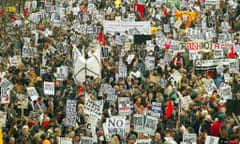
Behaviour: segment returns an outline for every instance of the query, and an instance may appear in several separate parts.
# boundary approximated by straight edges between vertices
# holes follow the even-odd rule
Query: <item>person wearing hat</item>
[[[129,135],[128,140],[127,139],[128,144],[134,144],[137,138],[136,134],[133,134],[133,133]]]

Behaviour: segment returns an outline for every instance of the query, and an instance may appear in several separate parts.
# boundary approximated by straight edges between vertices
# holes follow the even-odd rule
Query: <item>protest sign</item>
[[[27,93],[29,97],[30,97],[32,101],[36,101],[37,100],[39,96],[37,91],[36,91],[35,87],[27,87],[26,90],[27,88]]]
[[[37,52],[37,48],[24,45],[22,49],[22,57],[26,57],[29,58],[34,57]]]
[[[10,103],[10,93],[13,87],[11,83],[11,82],[6,79],[3,79],[0,86],[1,86],[1,104],[6,104]]]
[[[223,58],[224,56],[223,49],[215,49],[214,52],[214,58]]]
[[[152,139],[151,141],[151,139],[137,139],[135,143],[133,144],[151,144]]]
[[[145,59],[145,69],[148,70],[153,70],[155,67],[155,57],[153,56],[146,56]]]
[[[130,131],[130,121],[129,120],[125,120],[125,127],[124,128],[126,133],[129,133]]]
[[[162,103],[154,102],[152,102],[151,110],[149,112],[150,115],[154,117],[160,118],[160,117],[162,110]]]
[[[98,92],[98,97],[102,97],[104,93],[105,95],[105,91],[108,89],[112,88],[113,87],[109,84],[101,84],[101,85]]]
[[[98,119],[101,119],[103,106],[103,101],[99,100],[100,101],[94,101],[90,99],[87,99],[85,103],[84,112],[84,113],[89,115],[92,114],[98,117]]]
[[[156,132],[158,122],[158,118],[150,116],[147,116],[146,121],[144,127],[144,133],[146,133],[152,136],[156,135],[155,134],[155,130]]]
[[[231,100],[232,98],[232,90],[230,85],[224,85],[219,88],[220,93],[219,91],[221,97],[223,98],[225,102],[229,99]]]
[[[68,67],[66,66],[60,66],[62,67],[57,67],[57,80],[61,80],[61,81],[67,78],[68,74]]]
[[[93,144],[93,139],[90,137],[82,137],[79,144]]]
[[[125,118],[120,116],[113,116],[111,117],[106,119],[106,124],[108,128],[109,128],[124,129],[125,127]]]
[[[194,133],[184,133],[183,136],[183,143],[190,144],[197,144],[197,135]]]
[[[0,112],[0,126],[5,127],[6,127],[7,116],[7,112],[1,111]]]
[[[75,127],[77,116],[76,105],[77,107],[77,102],[78,101],[74,100],[67,99],[66,106],[66,119],[65,124],[66,126],[70,126]]]
[[[173,86],[177,86],[177,84],[181,81],[182,77],[182,74],[177,70],[175,70],[170,76],[168,79],[171,83]]]
[[[210,80],[204,84],[204,86],[209,96],[210,95],[211,95],[216,88],[217,88],[214,81],[212,80]]]
[[[96,115],[90,114],[88,120],[87,124],[86,124],[88,129],[95,128],[97,123],[98,119]]]
[[[124,116],[126,116],[130,114],[131,113],[130,102],[130,98],[128,97],[119,97],[118,100],[118,107],[119,115]]]
[[[16,97],[17,95],[18,103],[18,108],[21,109],[22,108],[23,109],[27,109],[28,107],[28,96],[23,94],[17,94]]]
[[[110,87],[112,88],[107,88],[104,93],[108,94],[107,95],[107,99],[105,100],[111,101],[115,101],[117,98],[116,92],[114,88]]]
[[[126,78],[128,75],[127,66],[123,64],[120,64],[118,68],[118,70],[119,76],[118,74],[119,78]]]
[[[237,59],[229,59],[229,73],[238,73],[239,71],[239,63]]]
[[[72,144],[72,139],[67,137],[60,137],[58,144]]]
[[[50,82],[44,81],[44,94],[47,95],[54,95],[55,93],[55,87],[54,82]]]
[[[181,106],[183,109],[188,110],[189,106],[189,105],[192,101],[191,97],[189,96],[185,96],[181,98]]]
[[[10,66],[14,66],[17,67],[21,62],[22,64],[21,56],[18,56],[16,55],[12,57],[9,57],[9,62]]]
[[[224,68],[222,64],[221,64],[217,66],[216,69],[217,73],[220,74],[224,71]]]
[[[220,137],[208,136],[207,135],[205,142],[205,144],[218,144],[219,138]]]
[[[134,114],[133,116],[134,130],[136,132],[143,132],[144,130],[144,115],[138,114]]]
[[[107,47],[102,47],[101,50],[101,57],[104,58],[108,58],[109,56],[109,48]]]

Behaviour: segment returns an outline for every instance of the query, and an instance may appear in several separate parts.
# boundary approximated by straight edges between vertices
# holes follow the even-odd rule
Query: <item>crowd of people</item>
[[[159,45],[158,32],[167,39],[183,42],[192,41],[186,34],[188,28],[194,29],[199,28],[199,22],[207,28],[214,28],[214,36],[207,40],[218,44],[220,35],[230,35],[231,46],[234,50],[229,47],[225,50],[222,59],[238,59],[238,54],[240,42],[240,1],[234,0],[221,0],[218,6],[214,4],[209,6],[205,4],[209,0],[175,0],[171,1],[155,0],[138,1],[134,0],[94,0],[90,1],[80,0],[36,0],[36,6],[8,9],[0,7],[0,15],[1,23],[0,27],[1,81],[1,88],[3,80],[7,79],[12,85],[9,102],[3,103],[3,97],[1,101],[1,111],[6,113],[6,120],[2,115],[2,140],[4,144],[55,144],[60,143],[63,137],[71,139],[72,144],[79,144],[83,137],[97,138],[94,143],[102,144],[106,143],[113,144],[119,144],[123,143],[133,144],[140,139],[150,139],[150,144],[175,144],[184,142],[183,134],[196,134],[196,143],[203,144],[209,135],[218,138],[217,144],[236,144],[240,142],[240,125],[238,116],[239,112],[235,108],[234,113],[229,113],[228,99],[239,103],[240,99],[240,76],[238,71],[229,71],[228,67],[224,66],[222,72],[216,71],[216,66],[203,69],[196,69],[195,60],[189,59],[189,51],[171,53],[171,47],[166,43]],[[133,41],[125,45],[132,34],[127,31],[123,34],[117,33],[104,33],[103,20],[114,21],[116,17],[126,18],[133,13],[135,21],[151,21],[151,44],[154,50],[147,50],[145,54],[139,54],[140,50],[147,49],[148,46],[146,42],[139,45]],[[113,116],[119,116],[118,99],[112,101],[106,100],[106,94],[100,97],[99,92],[102,84],[109,84],[114,88],[116,97],[128,97],[131,101],[131,113],[125,117],[129,120],[129,130],[122,137],[118,132],[107,139],[105,135],[106,131],[103,125],[107,119]],[[86,75],[84,81],[77,81],[75,77],[73,53],[73,48],[77,48],[86,59],[90,57],[95,50],[94,44],[108,49],[108,53],[101,60],[101,75],[97,77],[93,75]],[[144,131],[140,132],[135,132],[133,116],[137,114],[148,116],[154,102],[161,103],[161,109],[154,135],[150,135]],[[87,126],[90,116],[84,112],[85,105],[87,97],[93,100],[103,100],[101,119],[97,120],[95,135]],[[39,11],[44,11],[49,7],[61,6],[65,10],[61,12],[65,19],[58,26],[51,22],[51,17],[46,12],[37,22],[31,19],[30,15]],[[76,110],[77,114],[75,126],[66,126],[66,106],[68,98],[77,101]],[[77,23],[97,26],[97,32],[89,34],[77,30],[73,25]],[[184,19],[178,28],[174,23],[177,22],[176,15],[178,11],[193,12],[197,14]],[[54,95],[46,95],[43,86],[45,81],[54,83]],[[57,68],[62,66],[67,67],[67,76],[62,80],[57,80]],[[154,56],[154,69],[148,69],[143,59],[147,56]],[[214,51],[201,51],[201,59],[214,60]],[[28,87],[35,87],[39,96],[33,101],[27,92]],[[118,77],[119,64],[127,65],[127,76]],[[221,90],[222,86],[230,86],[230,98],[226,99]],[[19,99],[19,93],[27,97],[27,108],[18,107],[23,99]],[[34,48],[31,56],[26,56],[23,50],[27,43],[28,47]],[[209,80],[213,81],[216,87],[210,91],[204,86]],[[181,100],[189,95],[191,101],[181,109]],[[116,42],[118,35],[126,35],[126,40],[120,44]],[[173,82],[170,78],[177,71],[181,78]],[[92,13],[97,12],[103,19],[97,19]],[[164,31],[166,23],[169,25],[170,32]],[[128,55],[135,55],[129,63]],[[90,11],[88,6],[91,2],[94,6]],[[229,24],[225,32],[224,23]],[[11,61],[13,58],[17,59],[17,64]],[[1,89],[1,97],[5,96]],[[135,8],[137,4],[143,7]],[[29,37],[29,43],[24,39]],[[224,74],[229,74],[228,80]],[[60,41],[64,46],[58,45]],[[210,22],[209,17],[213,18]]]

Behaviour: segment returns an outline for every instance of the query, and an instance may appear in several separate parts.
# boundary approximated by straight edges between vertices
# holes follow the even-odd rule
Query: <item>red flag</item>
[[[12,16],[11,19],[12,21],[16,21],[17,20],[16,16]]]
[[[23,14],[25,18],[29,13],[29,12],[28,8],[27,8],[23,10]]]
[[[134,10],[139,12],[141,18],[145,17],[144,16],[144,5],[142,4],[135,4],[134,8],[136,9]]]
[[[234,59],[235,57],[234,48],[232,46],[230,49],[229,58]]]
[[[171,100],[170,101],[169,99],[167,108],[164,118],[164,119],[166,122],[172,113],[173,111],[173,104]]]

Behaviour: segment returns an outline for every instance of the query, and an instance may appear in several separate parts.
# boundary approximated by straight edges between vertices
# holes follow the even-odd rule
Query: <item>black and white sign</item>
[[[144,127],[144,133],[146,133],[152,136],[156,135],[155,134],[155,130],[156,132],[158,122],[158,118],[150,116],[147,116],[146,121]]]
[[[127,67],[126,65],[122,64],[120,64],[118,68],[119,76],[119,78],[126,78],[128,76]]]
[[[149,56],[145,57],[145,69],[148,70],[153,70],[155,67],[155,57],[153,56]]]
[[[150,115],[154,117],[160,118],[160,117],[162,110],[162,103],[154,102],[152,102],[152,106],[150,111],[149,112]]]
[[[144,115],[138,114],[134,114],[133,119],[134,127],[134,131],[137,132],[143,132],[144,130]]]
[[[60,137],[58,144],[72,144],[72,139],[67,137]]]
[[[63,81],[63,80],[67,78],[68,74],[68,67],[66,66],[60,66],[62,67],[57,67],[57,80]]]
[[[98,117],[98,119],[101,119],[103,106],[103,101],[99,100],[100,101],[92,101],[91,99],[87,99],[85,103],[84,112],[84,113],[89,115],[92,114]]]
[[[27,90],[28,96],[30,97],[32,101],[36,101],[37,100],[39,96],[37,91],[36,91],[35,87],[28,87],[26,88]]]
[[[197,135],[194,133],[184,133],[183,136],[183,143],[186,144],[197,144]]]
[[[70,126],[75,127],[76,123],[77,116],[76,105],[77,107],[77,102],[78,101],[74,100],[67,99],[66,106],[66,119],[65,123],[66,121],[65,125],[68,126]]]
[[[208,136],[206,138],[205,144],[218,144],[219,138],[220,137]]]
[[[44,81],[44,94],[47,95],[54,95],[55,93],[55,87],[54,82],[50,82]]]
[[[204,86],[209,96],[210,95],[211,95],[213,91],[217,88],[214,81],[212,80],[210,80],[204,84]]]
[[[130,114],[131,113],[130,102],[130,98],[128,97],[119,97],[118,100],[118,105],[119,115],[124,116],[126,116]]]
[[[111,117],[106,119],[106,124],[108,128],[119,128],[117,129],[123,128],[121,129],[125,128],[125,118],[120,116],[113,116]]]

